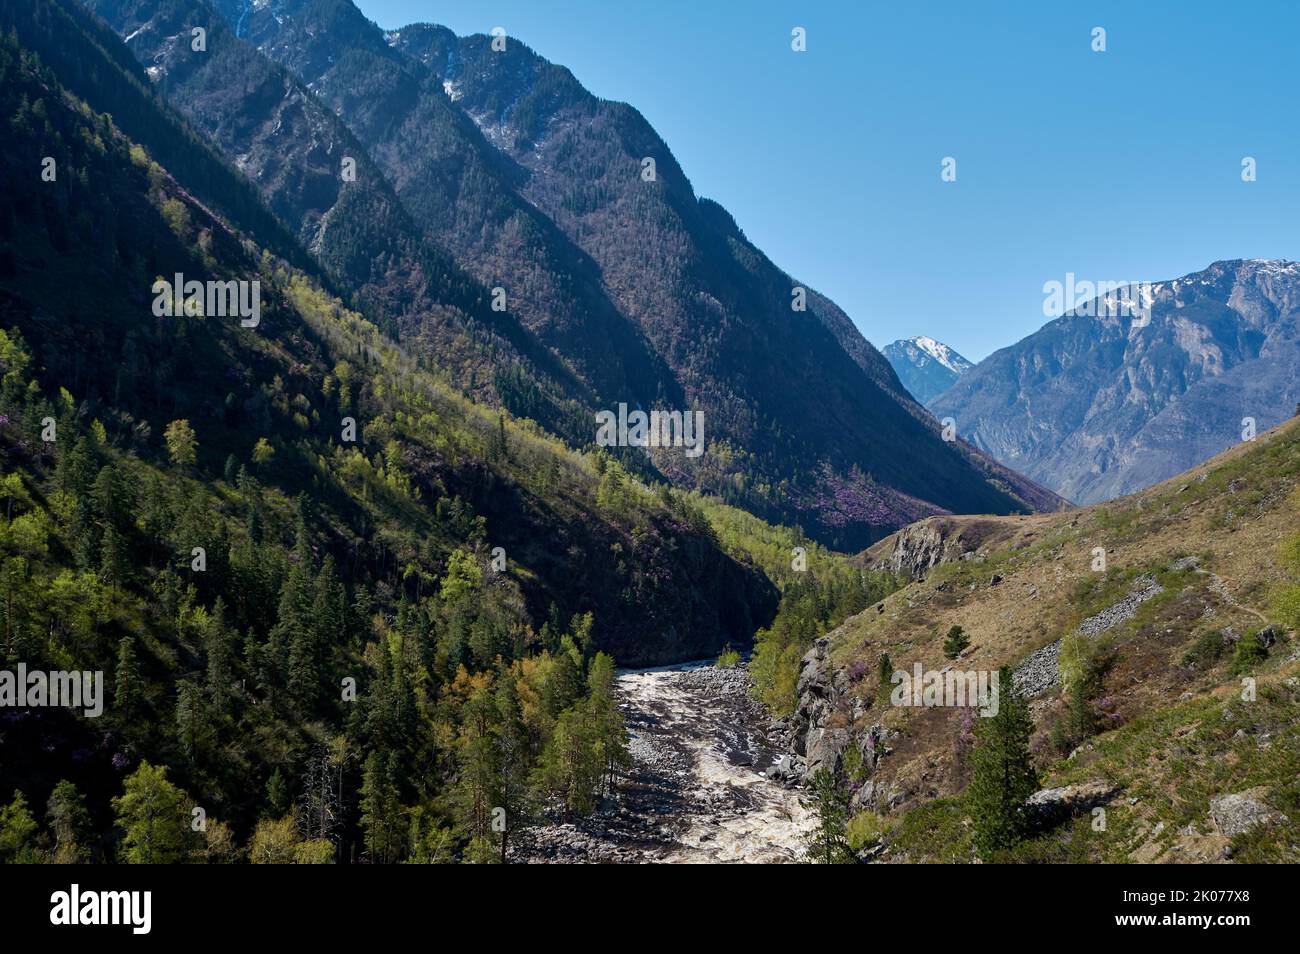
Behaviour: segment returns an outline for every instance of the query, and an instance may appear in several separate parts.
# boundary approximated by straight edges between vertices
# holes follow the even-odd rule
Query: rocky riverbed
[[[762,707],[749,696],[749,678],[743,665],[723,670],[704,662],[680,666],[620,672],[616,680],[629,732],[632,764],[617,790],[592,817],[573,824],[556,824],[532,829],[521,837],[517,858],[533,862],[788,862],[801,858],[803,834],[814,824],[798,789],[786,786],[764,774],[781,753],[778,739],[768,737],[769,724]]]

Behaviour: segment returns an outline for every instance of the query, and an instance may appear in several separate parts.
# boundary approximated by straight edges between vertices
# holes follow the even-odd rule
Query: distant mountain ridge
[[[1218,261],[1201,271],[1151,285],[1153,298],[1148,323],[1128,317],[1090,317],[1072,312],[1050,322],[1020,342],[991,355],[927,404],[936,417],[953,416],[961,435],[995,458],[1079,503],[1092,503],[1129,493],[1171,477],[1248,437],[1252,426],[1259,433],[1292,416],[1300,399],[1300,263],[1281,260]]]
[[[949,387],[974,364],[945,344],[927,336],[916,336],[911,338],[896,340],[881,351],[893,368],[903,385],[916,400],[925,403]]]

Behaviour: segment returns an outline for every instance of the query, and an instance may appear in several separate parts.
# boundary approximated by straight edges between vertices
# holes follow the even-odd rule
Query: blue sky
[[[754,242],[791,275],[835,299],[877,347],[914,334],[931,334],[976,361],[1043,325],[1043,283],[1073,272],[1081,279],[1124,281],[1174,278],[1223,258],[1300,258],[1300,130],[1296,122],[1300,3],[1014,3],[716,2],[576,0],[355,0],[368,16],[387,29],[422,20],[443,24],[464,35],[500,27],[567,68],[593,93],[634,104],[660,132],[700,193],[723,203]],[[807,28],[808,52],[791,52],[790,30]],[[1257,182],[1243,183],[1240,163],[1248,155],[1257,161]],[[940,181],[941,159],[957,159],[957,181]],[[1107,52],[1092,52],[1091,31],[1105,27]]]

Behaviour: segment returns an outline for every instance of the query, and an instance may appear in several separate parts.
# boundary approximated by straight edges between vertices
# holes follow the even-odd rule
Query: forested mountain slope
[[[594,432],[532,412],[533,388],[556,389],[595,410],[617,406],[703,409],[711,451],[696,459],[656,453],[652,465],[675,483],[718,494],[765,517],[802,525],[822,541],[853,549],[916,517],[943,511],[1007,512],[1060,504],[1049,492],[985,461],[969,446],[942,441],[937,424],[904,392],[892,370],[833,303],[805,288],[806,310],[792,309],[797,282],[764,257],[717,204],[698,197],[666,145],[633,108],[592,98],[565,69],[547,63],[514,38],[497,54],[486,37],[456,38],[438,28],[415,26],[387,37],[345,0],[277,0],[263,5],[224,0],[216,5],[228,24],[310,90],[365,148],[426,240],[442,248],[486,287],[502,289],[511,315],[587,389],[543,382],[498,391],[507,405],[582,443]],[[205,71],[199,83],[175,56],[173,4],[199,0],[88,0],[156,73],[160,88],[214,137],[232,160],[242,162],[247,148],[223,135],[232,109],[254,109],[237,92],[237,71]],[[645,158],[655,159],[654,177],[643,176]],[[269,174],[250,168],[260,186]]]
[[[20,792],[4,810],[5,851],[74,859],[234,860],[247,846],[256,860],[429,860],[505,853],[507,841],[474,806],[514,799],[519,824],[533,817],[527,798],[581,814],[608,782],[623,735],[609,688],[613,664],[689,659],[745,643],[777,610],[777,556],[799,537],[664,487],[648,489],[605,453],[577,454],[537,427],[461,397],[313,278],[262,246],[256,202],[237,176],[212,201],[246,215],[240,229],[198,200],[184,173],[215,169],[201,147],[179,148],[167,169],[14,39],[8,8],[0,51],[0,497],[0,646],[6,667],[104,672],[104,715],[94,720],[61,708],[23,709],[0,734],[0,789]],[[169,315],[159,281],[234,282],[259,311],[222,316],[207,303]],[[804,589],[836,577],[836,603],[856,609],[847,588],[878,585],[814,546]],[[63,40],[79,53],[76,70],[105,89],[127,75],[90,33]],[[157,101],[136,97],[141,130],[181,128]],[[132,805],[173,804],[147,846]],[[49,805],[77,823],[32,834],[23,819]],[[188,827],[195,802],[211,820],[205,836]]]

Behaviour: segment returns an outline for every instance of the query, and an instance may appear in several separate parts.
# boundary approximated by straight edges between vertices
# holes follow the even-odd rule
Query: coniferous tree
[[[178,684],[176,708],[176,732],[177,742],[181,752],[191,763],[195,762],[207,747],[210,728],[206,706],[200,687],[191,680],[185,679]]]
[[[261,817],[274,819],[284,817],[288,812],[291,805],[291,799],[289,787],[279,767],[272,771],[265,788],[265,798],[266,810]]]
[[[882,652],[879,657],[877,666],[878,680],[878,694],[881,699],[889,699],[894,668],[888,652]]]
[[[492,826],[494,810],[500,807],[500,767],[497,734],[498,713],[490,685],[482,684],[477,686],[462,707],[462,724],[459,731],[457,759],[458,771],[453,796],[457,819],[464,834],[471,842],[489,845],[495,842]]]
[[[218,597],[209,616],[204,634],[204,646],[207,659],[206,681],[208,693],[218,711],[225,711],[233,688],[235,660],[235,637],[226,620],[226,609],[223,597]]]
[[[854,863],[855,859],[847,839],[849,796],[833,773],[825,768],[820,768],[811,776],[810,787],[814,800],[813,809],[817,820],[816,825],[805,837],[807,859],[815,863],[824,864],[837,864]]]
[[[629,761],[626,729],[622,712],[614,693],[615,666],[612,657],[599,651],[593,658],[588,673],[588,709],[603,762],[602,788],[607,792],[612,788],[618,773]]]
[[[119,718],[128,719],[134,714],[141,698],[142,680],[138,662],[135,652],[133,636],[123,636],[119,642],[114,682],[114,704]]]
[[[360,823],[364,833],[364,844],[373,861],[386,864],[400,861],[404,843],[403,813],[397,783],[397,763],[395,754],[391,753],[386,757],[372,751],[365,762],[361,792],[360,808],[361,816]]]
[[[948,659],[956,659],[969,644],[969,639],[960,625],[952,625],[944,641],[943,648],[945,655]]]
[[[498,724],[495,741],[497,750],[498,780],[497,788],[500,806],[503,812],[503,826],[500,832],[500,859],[503,864],[507,861],[510,838],[532,824],[534,813],[531,777],[531,763],[528,728],[524,723],[516,682],[509,671],[503,671],[499,677],[495,700]]]
[[[967,791],[967,800],[974,828],[973,836],[976,849],[982,858],[990,859],[999,851],[1014,846],[1027,835],[1029,826],[1025,802],[1039,786],[1029,749],[1029,741],[1033,728],[1026,700],[1013,690],[1011,670],[1005,667],[999,673],[1000,696],[997,714],[979,720],[975,730],[975,745],[971,755],[972,779]]]
[[[554,657],[552,670],[544,688],[544,704],[548,713],[554,717],[571,706],[580,697],[582,690],[582,675],[579,651],[570,636],[566,635],[561,638],[559,650]]]

